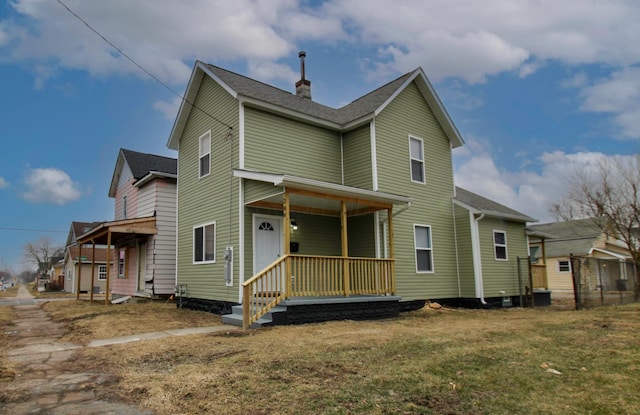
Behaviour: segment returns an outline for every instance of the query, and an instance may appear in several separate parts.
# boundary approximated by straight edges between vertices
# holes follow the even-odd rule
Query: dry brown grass
[[[502,414],[525,413],[554,414],[615,414],[640,413],[640,339],[640,305],[611,306],[574,312],[571,300],[565,300],[551,308],[494,310],[426,309],[404,314],[398,319],[363,322],[344,321],[270,328],[240,333],[228,332],[216,335],[194,335],[80,350],[74,363],[84,369],[110,372],[120,380],[116,383],[102,386],[104,391],[159,414],[452,414]],[[175,304],[155,303],[111,305],[81,301],[53,301],[43,305],[54,320],[67,322],[72,332],[65,339],[84,344],[93,339],[192,326],[220,324],[220,317],[201,312],[175,309]],[[560,375],[549,373],[548,368],[560,371]]]
[[[12,323],[14,316],[13,307],[4,306],[0,308],[0,382],[7,381],[14,378],[14,373],[6,359],[8,349],[8,345],[10,337],[10,333],[13,327]]]
[[[0,290],[0,298],[11,298],[16,297],[18,290],[19,286],[15,284],[15,286],[7,288],[6,291],[2,290]]]
[[[113,305],[106,305],[101,301],[90,302],[85,300],[53,301],[45,303],[42,306],[51,316],[56,321],[66,322],[71,331],[62,339],[80,344],[86,344],[92,340],[123,336],[135,334],[190,327],[213,326],[222,324],[221,317],[213,314],[185,309],[177,309],[174,302],[154,302],[128,303]]]
[[[589,413],[608,414],[640,412],[640,377],[636,376],[640,368],[640,305],[631,305],[574,312],[549,309],[525,310],[422,310],[405,314],[399,319],[365,322],[345,321],[262,329],[245,334],[199,335],[83,350],[81,358],[120,377],[114,393],[157,414],[199,414],[217,413],[268,414],[334,413],[341,414],[503,414],[522,413],[577,414]],[[563,373],[556,375],[546,371],[550,368]],[[119,313],[111,315],[116,325]]]

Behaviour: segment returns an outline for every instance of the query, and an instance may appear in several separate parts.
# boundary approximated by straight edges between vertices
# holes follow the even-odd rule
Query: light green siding
[[[349,256],[354,257],[375,258],[375,230],[374,215],[372,214],[350,217],[347,222],[348,238],[348,248]]]
[[[519,290],[517,266],[517,257],[528,257],[528,251],[524,224],[495,218],[490,218],[486,217],[479,221],[479,232],[481,251],[483,278],[484,298],[501,297],[500,291],[505,291],[506,295],[519,295]],[[500,261],[495,259],[493,239],[493,230],[506,232],[508,261]]]
[[[370,129],[369,124],[344,134],[343,139],[344,177],[344,185],[368,189],[373,189],[372,163]]]
[[[275,173],[281,173],[335,183],[341,183],[341,159],[340,136],[337,132],[306,124],[252,108],[246,107],[244,112],[245,116],[245,169]]]
[[[284,189],[281,187],[275,187],[272,183],[268,183],[251,180],[244,180],[244,204],[253,202],[278,194],[284,193]]]
[[[188,296],[205,299],[213,299],[234,302],[238,302],[238,261],[234,261],[234,287],[226,287],[222,270],[224,265],[223,254],[226,245],[234,245],[236,256],[238,251],[238,178],[231,179],[230,167],[238,168],[238,104],[227,92],[209,78],[205,77],[195,100],[197,106],[221,121],[233,126],[232,141],[224,139],[229,129],[197,109],[192,111],[179,143],[178,200],[178,252],[177,271],[179,284],[187,284]],[[216,262],[212,264],[193,264],[193,226],[216,221]],[[199,136],[211,129],[211,174],[199,179]]]
[[[335,217],[311,215],[296,213],[292,213],[291,217],[297,220],[298,230],[291,232],[291,242],[299,242],[299,250],[298,254],[307,255],[340,256],[341,252],[340,223],[340,218]]]
[[[453,188],[451,144],[414,83],[405,88],[394,101],[389,104],[376,119],[376,145],[379,191],[411,196],[414,200],[410,208],[394,218],[397,292],[404,300],[450,298],[458,296],[458,288],[452,206]],[[434,273],[416,273],[413,224],[431,225],[432,229],[434,268]],[[426,168],[426,184],[411,182],[409,147],[409,134],[424,140],[424,157]]]
[[[461,297],[466,298],[472,298],[476,297],[475,286],[475,274],[474,267],[473,250],[471,232],[471,222],[470,213],[468,210],[454,204],[455,210],[455,219],[459,269],[460,279]]]

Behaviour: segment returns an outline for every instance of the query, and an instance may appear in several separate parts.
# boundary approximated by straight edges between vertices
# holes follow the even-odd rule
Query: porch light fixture
[[[298,229],[297,223],[295,219],[291,219],[290,222],[291,229],[295,231],[296,230]]]

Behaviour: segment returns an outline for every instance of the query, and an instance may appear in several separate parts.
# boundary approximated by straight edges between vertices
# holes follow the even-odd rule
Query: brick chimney
[[[297,96],[311,100],[311,82],[305,78],[305,62],[304,62],[306,55],[306,51],[300,51],[299,56],[301,64],[301,79],[295,84],[296,90],[296,94]]]

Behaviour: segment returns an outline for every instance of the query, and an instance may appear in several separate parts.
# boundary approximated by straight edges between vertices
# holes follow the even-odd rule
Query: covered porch
[[[242,283],[242,324],[245,329],[283,302],[290,305],[300,305],[304,303],[343,304],[351,299],[354,303],[370,301],[365,297],[382,297],[394,295],[396,291],[393,218],[394,207],[405,208],[411,204],[411,198],[292,176],[236,170],[234,174],[248,182],[265,184],[263,194],[245,201],[245,207],[250,209],[276,211],[282,218],[281,232],[283,253],[265,266],[254,266],[254,275]],[[338,221],[338,225],[325,232],[340,233],[331,236],[326,243],[339,245],[339,251],[332,245],[331,249],[338,252],[332,255],[302,249],[303,242],[292,240],[292,234],[296,232],[301,215],[309,222]],[[369,256],[350,255],[350,238],[369,246]],[[349,221],[357,217],[365,217],[367,232],[349,231]],[[254,256],[258,256],[257,238],[254,233]],[[352,243],[352,250],[361,253],[365,250],[355,248]],[[316,249],[321,245],[313,244]]]
[[[157,234],[156,221],[156,217],[143,217],[145,218],[128,219],[102,223],[77,238],[80,255],[78,256],[82,259],[83,246],[89,244],[91,245],[90,249],[95,251],[96,245],[106,245],[108,264],[106,271],[105,305],[109,305],[110,291],[110,283],[112,274],[113,262],[113,252],[116,247],[125,245],[142,237],[145,238]],[[121,258],[119,255],[116,271],[116,276],[125,274],[122,268],[127,266],[127,257]],[[77,283],[79,288],[83,275],[78,272],[77,279]],[[96,276],[92,273],[90,277],[92,287]],[[90,300],[93,301],[93,291],[90,291]],[[79,299],[79,290],[78,288],[76,299]]]

